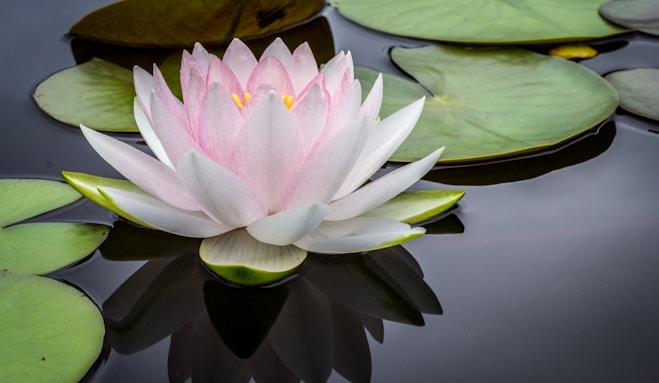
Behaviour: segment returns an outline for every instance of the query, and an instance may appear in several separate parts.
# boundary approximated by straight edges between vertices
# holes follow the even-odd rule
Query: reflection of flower
[[[134,73],[136,92],[135,117],[141,133],[158,160],[117,140],[83,127],[82,131],[90,143],[103,158],[142,190],[131,187],[98,187],[105,205],[124,217],[145,225],[183,236],[206,238],[200,247],[203,259],[250,258],[254,252],[284,259],[279,267],[297,266],[309,251],[324,253],[360,252],[395,245],[423,234],[423,229],[380,216],[373,209],[386,203],[422,177],[438,159],[440,150],[362,186],[386,161],[408,135],[420,114],[424,100],[419,100],[381,121],[377,121],[382,95],[382,81],[380,76],[362,105],[360,83],[354,79],[351,54],[339,53],[319,71],[308,44],[301,45],[292,54],[281,40],[277,38],[258,61],[241,41],[233,40],[221,61],[197,43],[192,54],[184,52],[181,70],[183,103],[172,94],[157,66],[152,76],[138,67]]]
[[[367,333],[380,344],[384,339],[383,319],[416,325],[424,325],[422,313],[441,314],[441,307],[434,293],[423,280],[423,275],[414,258],[400,246],[381,250],[362,256],[327,257],[311,254],[294,278],[278,285],[266,288],[236,288],[221,282],[205,272],[194,255],[189,253],[191,242],[181,238],[170,238],[146,234],[159,243],[148,242],[175,252],[179,248],[183,256],[158,258],[148,262],[120,286],[103,304],[108,332],[108,343],[119,353],[132,354],[145,349],[171,334],[168,361],[170,382],[201,381],[243,382],[252,377],[256,382],[303,381],[326,381],[333,370],[350,381],[365,382],[370,380],[371,356]],[[123,234],[129,235],[137,229],[119,226],[117,242],[111,238],[101,250],[104,256],[136,258],[133,253],[142,251],[125,247]]]

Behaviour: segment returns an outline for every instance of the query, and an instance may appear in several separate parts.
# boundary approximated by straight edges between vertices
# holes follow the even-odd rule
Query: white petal
[[[408,241],[424,234],[425,228],[412,228],[408,225],[400,222],[378,218],[368,217],[358,217],[352,219],[334,222],[324,222],[312,233],[296,242],[296,246],[311,252],[330,254],[350,253],[374,250],[392,246]]]
[[[90,144],[98,153],[106,161],[125,177],[152,195],[176,207],[189,210],[198,210],[199,208],[196,202],[186,190],[172,169],[154,158],[127,144],[108,136],[85,127],[81,125],[81,130]]]
[[[149,147],[161,162],[173,169],[173,166],[166,153],[160,140],[155,133],[148,118],[142,108],[137,98],[134,98],[134,117],[141,135]]]
[[[150,109],[150,96],[152,91],[155,88],[154,83],[153,76],[145,70],[138,66],[133,66],[133,79],[137,97],[142,107],[148,118],[151,116]]]
[[[340,199],[352,192],[360,186],[384,164],[409,135],[413,129],[421,113],[424,103],[425,98],[422,98],[389,116],[384,120],[372,126],[365,148],[345,182],[334,197],[334,199]]]
[[[201,212],[195,212],[178,209],[159,200],[146,195],[112,188],[103,188],[99,187],[99,192],[104,195],[109,202],[139,220],[147,223],[153,227],[171,233],[183,236],[199,238],[212,237],[224,233],[233,229],[233,228],[213,220]]]
[[[234,227],[243,227],[266,215],[267,211],[257,194],[251,189],[249,185],[236,175],[209,158],[195,151],[190,151],[182,156],[178,165],[180,176],[190,192],[196,199],[206,213],[217,220]]]
[[[399,194],[419,180],[422,177],[434,166],[444,148],[440,148],[422,159],[399,168],[362,187],[351,194],[330,204],[332,210],[326,219],[329,220],[343,220],[358,216],[384,203]]]
[[[330,210],[328,205],[320,203],[313,203],[287,210],[271,215],[267,216],[256,221],[247,227],[247,230],[253,237],[262,242],[280,246],[288,245],[293,243],[316,229]]]
[[[382,102],[383,90],[383,85],[382,74],[380,73],[376,79],[369,93],[363,103],[360,112],[365,115],[366,115],[369,121],[375,123],[379,113]]]

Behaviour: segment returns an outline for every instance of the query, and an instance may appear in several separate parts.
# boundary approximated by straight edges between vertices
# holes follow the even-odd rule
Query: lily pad
[[[632,113],[655,120],[659,120],[659,69],[655,68],[639,68],[629,70],[619,71],[608,74],[605,78],[617,90],[620,97],[620,107]]]
[[[614,112],[618,104],[617,92],[597,74],[580,65],[561,58],[545,56],[517,48],[474,48],[435,45],[418,48],[394,48],[391,53],[393,61],[403,70],[416,79],[419,83],[384,74],[384,96],[381,114],[383,118],[419,98],[426,97],[423,113],[412,133],[392,157],[393,161],[416,161],[441,146],[447,146],[439,162],[444,163],[484,160],[536,151],[547,148],[579,135],[598,124]],[[365,89],[369,89],[378,74],[374,71],[358,67],[356,74]]]
[[[0,248],[0,269],[14,272],[30,274],[42,274],[51,272],[78,261],[87,256],[101,244],[109,232],[109,228],[103,225],[71,223],[69,222],[45,222],[14,224],[20,221],[68,204],[80,198],[80,194],[65,184],[56,181],[27,179],[1,179],[0,184]]]
[[[96,306],[85,295],[75,288],[44,277],[15,274],[0,270],[0,289],[2,296],[0,303],[0,374],[3,381],[20,382],[77,382],[83,377],[97,359],[103,345],[104,326],[102,317]]]
[[[527,0],[410,0],[406,1],[394,0],[331,0],[331,4],[344,16],[362,25],[391,34],[442,41],[481,43],[533,43],[579,40],[599,38],[628,31],[612,24],[601,18],[597,11],[603,0],[551,0],[547,1]]]
[[[244,38],[266,35],[305,20],[318,12],[325,3],[320,0],[307,1],[295,0],[267,1],[263,0],[247,0],[241,1],[219,0],[214,1],[200,0],[122,0],[98,9],[84,17],[71,27],[69,34],[88,39],[107,43],[140,47],[157,47],[180,48],[190,47],[196,42],[211,45],[221,45],[227,43],[234,36]]]
[[[659,36],[659,5],[656,0],[612,0],[602,5],[599,9],[600,14],[607,19],[615,23],[628,28],[654,35]]]
[[[86,63],[57,72],[38,85],[34,94],[34,98],[40,108],[57,120],[75,126],[82,124],[93,129],[105,131],[138,132],[133,113],[133,100],[135,96],[132,71],[108,62],[94,59]]]

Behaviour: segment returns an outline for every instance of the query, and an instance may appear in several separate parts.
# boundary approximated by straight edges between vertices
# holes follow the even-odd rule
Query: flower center
[[[242,100],[236,93],[232,93],[231,95],[233,100],[236,104],[238,106],[242,109],[247,103],[251,97],[250,93],[246,92]],[[281,96],[281,98],[284,103],[290,111],[291,107],[295,104],[293,102],[294,96]]]

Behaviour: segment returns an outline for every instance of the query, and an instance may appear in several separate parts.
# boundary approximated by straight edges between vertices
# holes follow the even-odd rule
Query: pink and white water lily
[[[261,271],[265,279],[285,273],[299,265],[309,252],[334,254],[366,251],[395,245],[422,235],[425,230],[391,218],[391,209],[383,208],[395,197],[415,183],[433,167],[442,152],[441,148],[419,160],[401,167],[371,182],[367,182],[409,135],[421,113],[424,99],[417,101],[382,120],[378,118],[383,93],[382,76],[378,77],[363,103],[360,82],[355,79],[351,54],[341,52],[320,69],[307,43],[300,45],[292,53],[280,39],[274,40],[258,60],[244,43],[235,38],[221,60],[197,44],[191,54],[184,51],[181,68],[182,102],[172,93],[159,69],[154,66],[152,75],[137,66],[134,70],[136,97],[133,111],[139,129],[154,157],[121,141],[82,126],[82,132],[94,149],[130,182],[94,182],[73,173],[65,173],[65,178],[80,191],[124,217],[146,226],[183,236],[203,238],[199,255],[213,270],[238,281],[245,269]]]

